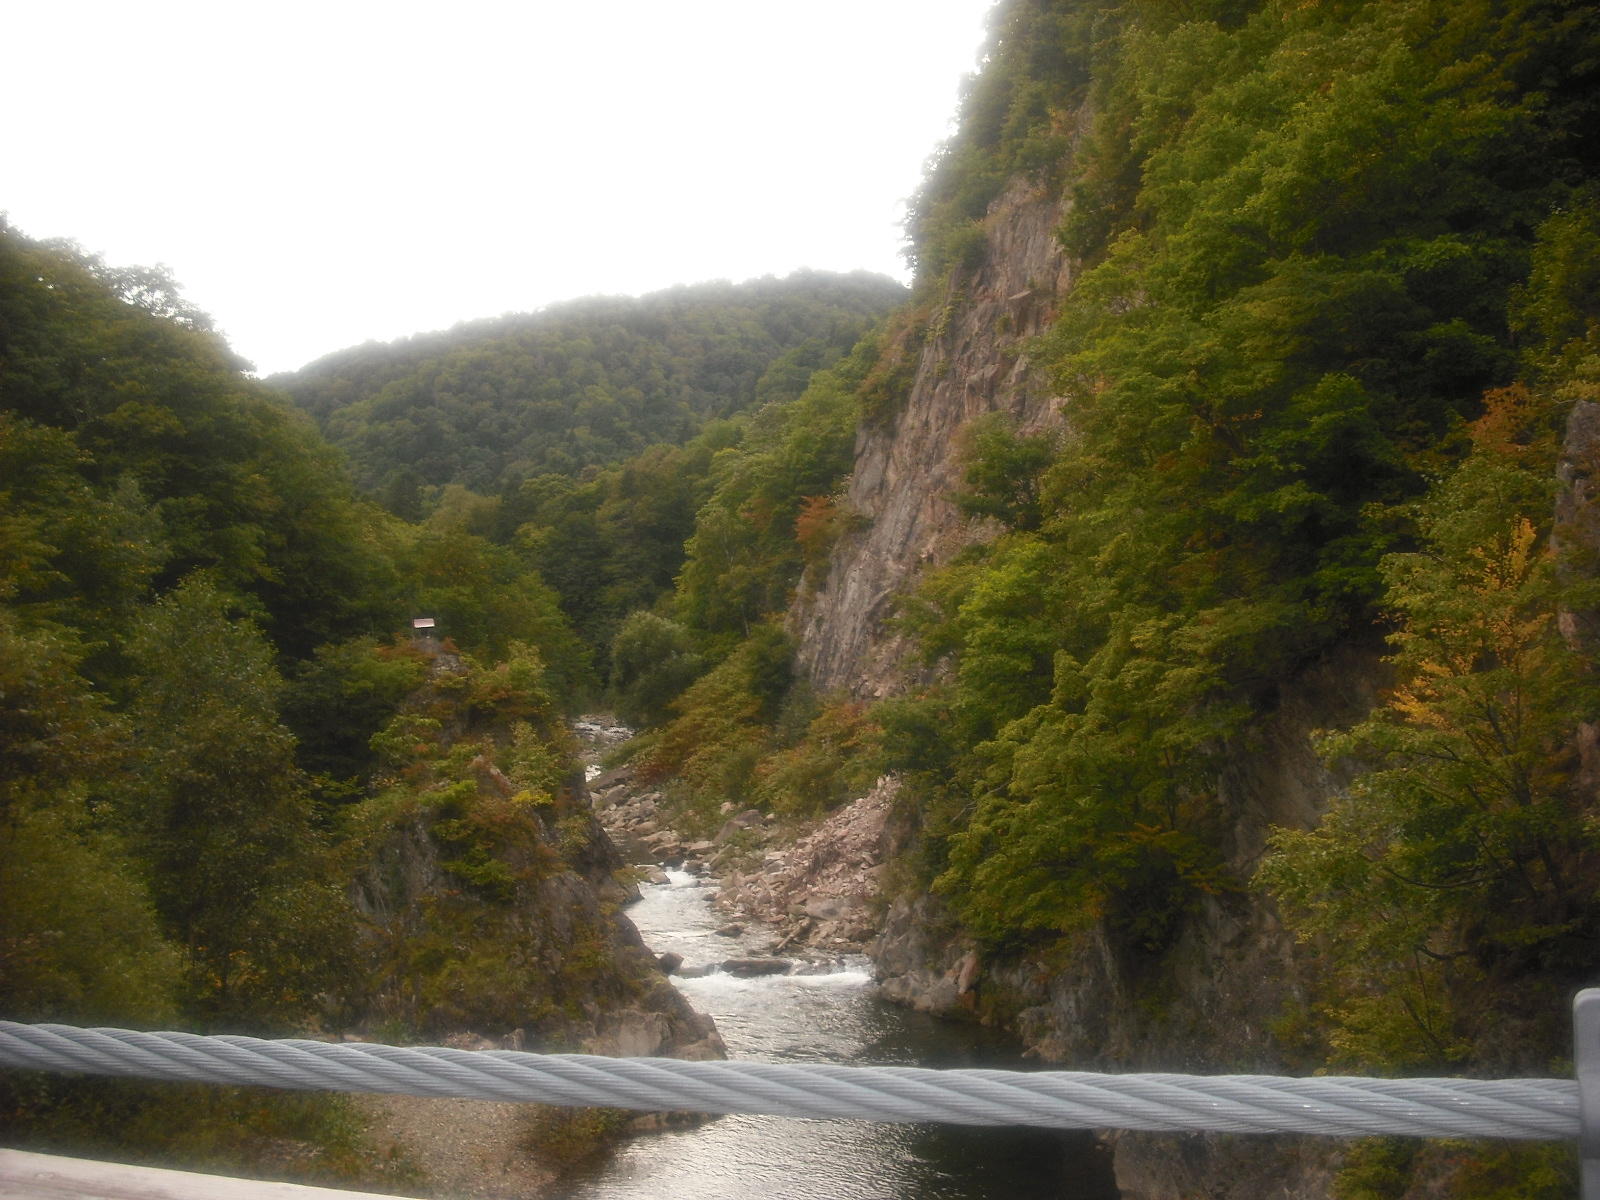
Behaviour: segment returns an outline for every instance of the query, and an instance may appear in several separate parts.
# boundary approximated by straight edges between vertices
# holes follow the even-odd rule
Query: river
[[[1085,1134],[1009,1129],[814,1121],[766,1116],[737,1115],[632,1139],[569,1178],[561,1200],[1084,1200],[1111,1200],[1116,1196],[1105,1159]],[[714,1017],[731,1057],[770,1061],[951,1066],[1024,1067],[1016,1046],[976,1026],[943,1022],[884,1003],[874,997],[868,960],[844,960],[821,973],[739,979],[719,972],[674,980],[696,1007]],[[759,927],[732,939],[712,932],[727,920],[711,903],[714,889],[681,872],[669,872],[670,884],[644,887],[644,896],[628,912],[653,951],[679,953],[690,967],[761,952],[772,938]]]

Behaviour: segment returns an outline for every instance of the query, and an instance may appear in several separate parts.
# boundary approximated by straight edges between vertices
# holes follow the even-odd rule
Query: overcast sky
[[[417,3],[50,0],[8,6],[0,97],[8,139],[0,177],[0,211],[30,237],[71,237],[117,264],[164,262],[262,374],[295,367],[333,349],[598,292],[638,293],[682,282],[786,273],[798,267],[874,270],[901,276],[899,216],[928,155],[949,130],[961,77],[973,68],[989,0],[811,0],[803,5],[744,0]]]

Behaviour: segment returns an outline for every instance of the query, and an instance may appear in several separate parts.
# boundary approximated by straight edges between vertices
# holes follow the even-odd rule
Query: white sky
[[[7,49],[0,84],[7,145],[0,171],[0,209],[30,237],[70,236],[117,264],[164,262],[262,374],[295,367],[330,350],[589,293],[642,293],[674,283],[815,269],[873,269],[902,277],[899,219],[927,156],[948,132],[961,76],[973,67],[989,0],[688,0],[580,5],[504,0],[444,3],[260,0],[18,0],[0,18]]]

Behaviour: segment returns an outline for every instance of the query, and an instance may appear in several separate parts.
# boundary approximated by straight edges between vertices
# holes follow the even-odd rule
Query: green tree
[[[966,429],[964,491],[956,498],[966,516],[991,517],[1012,528],[1025,531],[1038,529],[1044,514],[1040,494],[1040,478],[1056,457],[1056,437],[1050,434],[1018,435],[1008,414],[996,413],[974,420]]]
[[[17,603],[54,605],[59,619],[86,626],[98,641],[147,587],[170,588],[194,570],[207,570],[252,604],[276,646],[301,657],[322,641],[391,625],[395,589],[373,511],[356,503],[339,460],[310,424],[278,396],[243,374],[243,362],[167,293],[160,276],[137,280],[68,245],[31,242],[0,222],[0,454],[7,458],[6,489],[48,549],[28,579],[18,579]]]
[[[638,727],[658,726],[670,718],[669,705],[707,669],[703,658],[694,651],[693,639],[686,627],[646,610],[632,613],[623,624],[613,644],[611,680],[619,716]]]
[[[304,779],[295,764],[293,738],[278,720],[277,705],[282,689],[270,647],[250,620],[229,615],[229,599],[203,577],[193,577],[150,609],[127,649],[137,673],[129,716],[136,755],[118,805],[142,857],[147,860],[156,908],[188,956],[190,1008],[211,1021],[282,1027],[312,1012],[324,990],[336,989],[353,930],[351,911],[328,876],[324,851],[312,827]]]
[[[1330,762],[1356,765],[1358,773],[1315,830],[1279,830],[1261,878],[1286,905],[1302,937],[1318,945],[1336,980],[1331,1043],[1339,1060],[1363,1065],[1438,1066],[1473,1053],[1498,1016],[1559,998],[1550,992],[1585,978],[1600,931],[1592,799],[1578,780],[1578,729],[1600,709],[1589,656],[1559,630],[1559,582],[1548,542],[1549,476],[1482,447],[1430,495],[1423,520],[1426,548],[1384,560],[1387,600],[1401,620],[1390,640],[1396,680],[1385,702],[1355,728],[1325,738],[1320,749]]]
[[[1011,527],[928,581],[903,618],[948,670],[941,685],[885,714],[886,737],[927,798],[928,865],[965,919],[993,943],[1050,942],[1096,918],[1152,951],[1169,943],[1202,895],[1239,886],[1219,865],[1230,814],[1219,781],[1286,683],[1335,645],[1371,637],[1387,583],[1379,563],[1423,537],[1413,504],[1467,450],[1465,427],[1519,370],[1512,310],[1528,331],[1575,339],[1590,304],[1579,209],[1597,164],[1585,129],[1595,104],[1592,65],[1600,24],[1539,2],[1407,3],[1006,5],[993,68],[968,96],[961,133],[938,163],[915,210],[920,263],[952,255],[1032,144],[1065,127],[1050,108],[1088,95],[1090,128],[1073,150],[1074,206],[1063,236],[1082,263],[1055,325],[1034,350],[1057,386],[1066,433],[1053,449],[981,425],[973,434],[966,508]],[[1543,235],[1553,205],[1574,215]]]
[[[320,800],[342,804],[360,798],[374,763],[371,738],[393,717],[409,694],[421,684],[425,666],[401,647],[382,645],[373,637],[320,645],[312,658],[295,665],[280,704],[283,721],[295,736],[298,764],[311,776]]]
[[[119,840],[93,818],[89,799],[117,758],[119,727],[76,672],[77,657],[57,634],[22,631],[11,614],[0,607],[0,1008],[9,1019],[141,1023],[171,1019],[179,978],[179,955],[164,937],[138,869]]]
[[[680,618],[724,648],[747,636],[768,617],[785,610],[806,563],[796,526],[810,499],[832,494],[852,466],[860,388],[879,357],[878,339],[866,338],[835,366],[814,376],[804,394],[790,403],[769,405],[751,419],[742,444],[714,463],[715,487],[697,516],[678,583],[676,602]]]
[[[435,617],[440,633],[492,662],[507,655],[513,642],[533,643],[549,666],[557,691],[571,699],[593,683],[589,649],[577,641],[555,595],[518,551],[497,544],[472,531],[467,516],[443,508],[417,529],[402,552],[400,569],[415,613]]]

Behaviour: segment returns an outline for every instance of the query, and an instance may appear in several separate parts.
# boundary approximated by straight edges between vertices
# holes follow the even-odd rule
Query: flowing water
[[[1084,1134],[1011,1129],[816,1121],[734,1114],[694,1127],[636,1137],[570,1180],[562,1200],[1006,1200],[1111,1200],[1116,1194],[1104,1156]],[[771,1061],[909,1065],[1024,1067],[1016,1047],[975,1026],[937,1021],[875,999],[867,959],[844,960],[821,973],[743,979],[719,972],[674,981],[697,1008],[714,1016],[731,1057]],[[656,953],[680,953],[689,967],[762,952],[772,938],[759,927],[733,939],[713,933],[727,919],[710,904],[714,889],[681,872],[669,872],[671,884],[650,886],[628,913]]]

